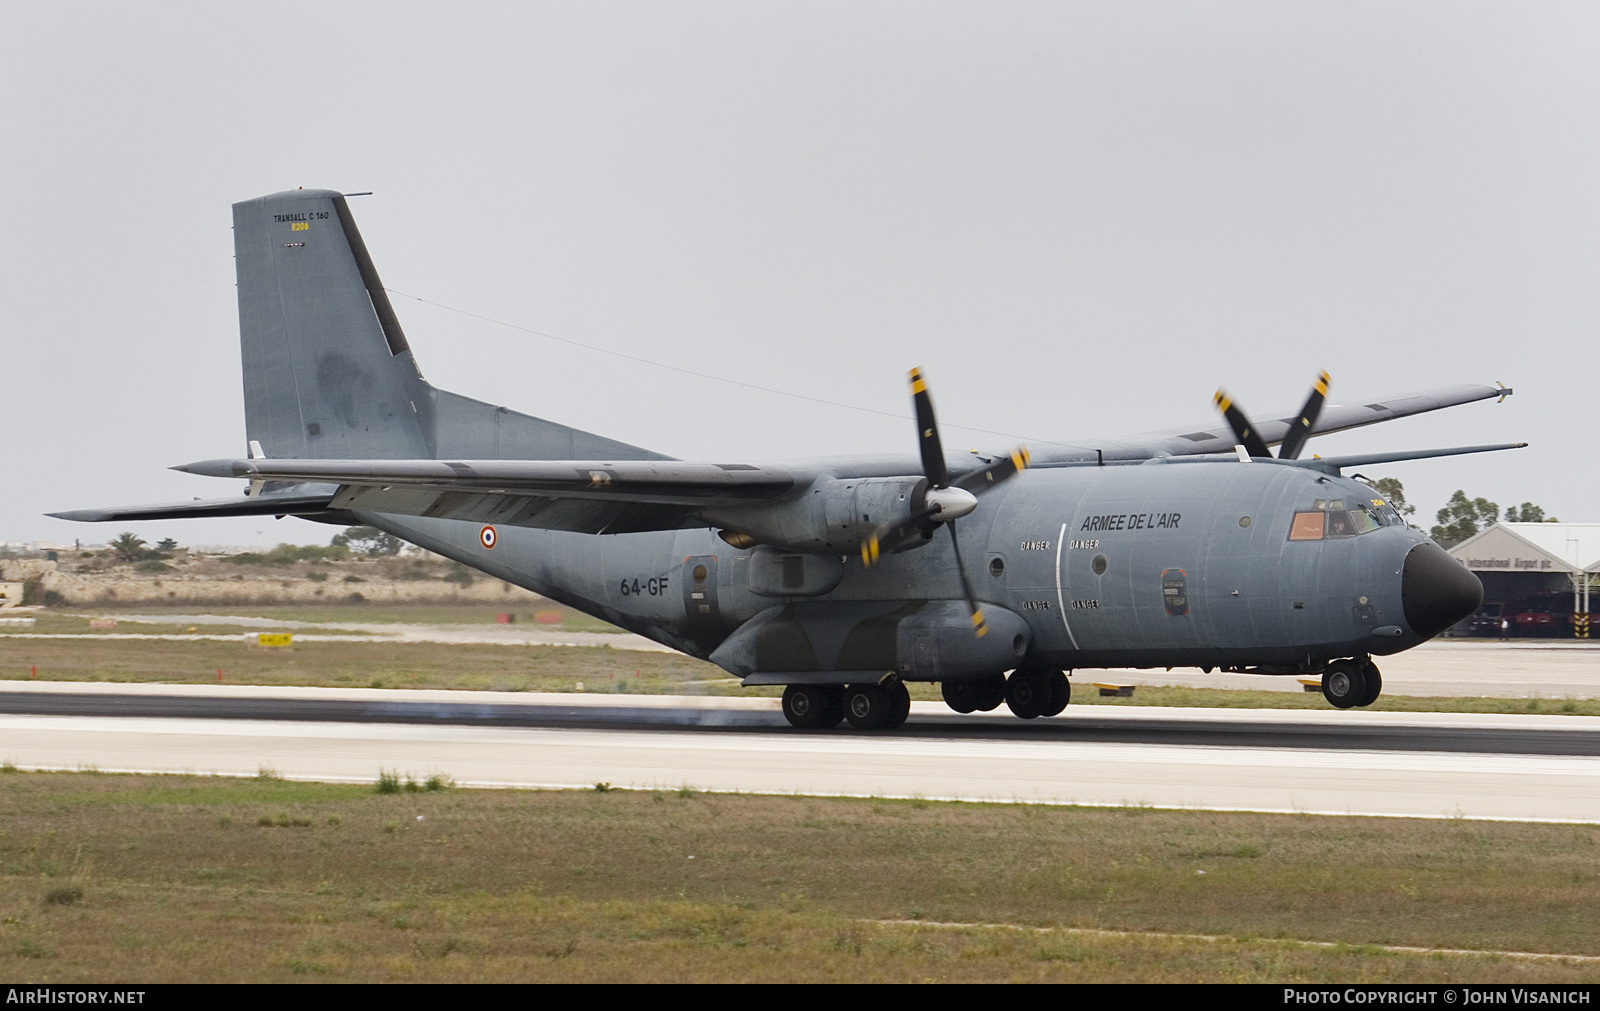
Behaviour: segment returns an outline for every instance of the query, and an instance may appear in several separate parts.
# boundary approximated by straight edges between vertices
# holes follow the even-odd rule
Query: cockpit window
[[[1346,509],[1344,500],[1316,500],[1311,510],[1295,512],[1288,540],[1295,541],[1353,537],[1390,525],[1402,525],[1403,521],[1392,508],[1378,500],[1379,508],[1356,502],[1354,509]]]
[[[1319,511],[1295,512],[1289,536],[1290,541],[1317,540],[1323,539],[1326,513]]]
[[[1381,516],[1365,505],[1359,505],[1356,509],[1350,510],[1347,514],[1356,534],[1363,534],[1375,530],[1384,525]]]

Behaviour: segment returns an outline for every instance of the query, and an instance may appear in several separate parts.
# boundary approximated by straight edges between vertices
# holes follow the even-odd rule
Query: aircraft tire
[[[1048,703],[1039,714],[1043,717],[1052,717],[1060,714],[1070,702],[1071,685],[1064,671],[1051,671],[1040,675],[1049,687]]]
[[[826,728],[836,726],[843,718],[843,693],[838,686],[816,685],[790,685],[785,688],[782,700],[782,707],[785,718],[794,727],[804,729]]]
[[[1361,705],[1367,691],[1367,679],[1363,667],[1351,661],[1341,660],[1330,664],[1323,674],[1321,680],[1324,697],[1335,708],[1346,709]]]
[[[1357,706],[1362,707],[1368,706],[1375,702],[1381,694],[1382,688],[1382,681],[1381,674],[1377,666],[1369,660],[1363,672],[1365,681],[1365,691]]]
[[[1014,714],[1021,719],[1033,719],[1043,715],[1051,703],[1052,694],[1046,677],[1034,672],[1014,672],[1007,681],[1005,701]]]
[[[888,728],[898,709],[890,692],[876,684],[848,685],[844,695],[845,718],[856,730],[879,730]]]
[[[904,683],[896,679],[890,685],[885,687],[893,706],[890,718],[884,729],[893,729],[903,725],[909,716],[911,701],[909,692]]]
[[[976,710],[985,712],[992,711],[997,708],[1005,701],[1006,691],[1006,680],[1004,674],[999,674],[980,679],[972,682],[977,690]]]
[[[968,714],[977,710],[981,691],[979,683],[971,680],[941,681],[941,694],[948,707],[957,713]]]

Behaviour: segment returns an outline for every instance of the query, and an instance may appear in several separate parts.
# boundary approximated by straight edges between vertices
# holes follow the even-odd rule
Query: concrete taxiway
[[[447,774],[465,786],[583,788],[602,781],[617,787],[904,797],[1342,814],[1600,822],[1600,717],[1085,707],[1054,719],[1022,722],[1005,715],[958,716],[936,703],[916,703],[907,726],[892,733],[796,732],[785,726],[773,700],[650,696],[592,696],[300,688],[0,683],[0,757],[21,767],[253,775],[264,765],[287,777],[335,781],[373,781],[383,768],[416,775]]]

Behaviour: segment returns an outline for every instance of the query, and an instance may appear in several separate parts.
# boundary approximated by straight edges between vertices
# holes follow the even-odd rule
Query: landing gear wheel
[[[941,693],[945,703],[955,712],[965,714],[973,712],[978,709],[978,705],[980,690],[977,682],[966,680],[962,681],[945,681],[941,683]]]
[[[1378,699],[1382,690],[1382,681],[1380,672],[1377,666],[1369,660],[1365,666],[1364,673],[1366,685],[1365,691],[1357,706],[1362,707],[1369,706]]]
[[[837,725],[844,717],[844,693],[839,685],[791,685],[786,687],[782,700],[782,708],[785,717],[792,726],[804,729],[829,728]]]
[[[1016,672],[1007,680],[1005,701],[1015,716],[1024,719],[1031,719],[1045,715],[1052,702],[1051,686],[1046,676],[1030,672]]]
[[[889,693],[894,707],[890,720],[886,725],[886,729],[893,729],[902,726],[906,721],[909,715],[911,702],[909,691],[903,682],[896,679],[884,689]]]
[[[1071,685],[1065,673],[1061,671],[1051,671],[1040,676],[1049,686],[1049,703],[1039,714],[1044,717],[1052,717],[1060,714],[1070,702]]]
[[[975,687],[976,695],[975,710],[987,712],[996,709],[1005,701],[1006,689],[1006,680],[1004,675],[994,675],[971,682]]]
[[[847,687],[844,695],[845,717],[853,727],[859,730],[871,730],[888,729],[901,724],[909,713],[909,694],[901,682],[893,682],[892,686],[888,687],[875,684],[851,685]]]
[[[1348,660],[1341,660],[1330,664],[1323,674],[1321,680],[1322,691],[1329,704],[1337,708],[1346,709],[1365,704],[1362,700],[1366,697],[1368,680],[1364,666]]]

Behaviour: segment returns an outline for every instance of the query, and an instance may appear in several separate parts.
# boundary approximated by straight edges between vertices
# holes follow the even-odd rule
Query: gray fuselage
[[[1290,539],[1296,513],[1387,509],[1371,488],[1357,481],[1267,461],[1186,463],[1159,461],[1136,466],[1079,466],[1029,470],[982,498],[976,511],[960,521],[960,544],[980,602],[1017,614],[1026,625],[1025,654],[1010,667],[1267,667],[1283,673],[1321,669],[1331,658],[1393,653],[1415,646],[1439,631],[1408,623],[1402,585],[1408,554],[1440,549],[1389,514],[1385,526],[1334,517],[1315,539]],[[866,569],[857,557],[843,557],[843,576],[830,592],[802,597],[752,593],[751,551],[735,549],[707,528],[604,536],[500,526],[493,548],[483,548],[478,523],[365,513],[360,518],[452,558],[698,657],[707,658],[732,632],[765,609],[790,605],[961,600],[951,540],[943,531]]]

